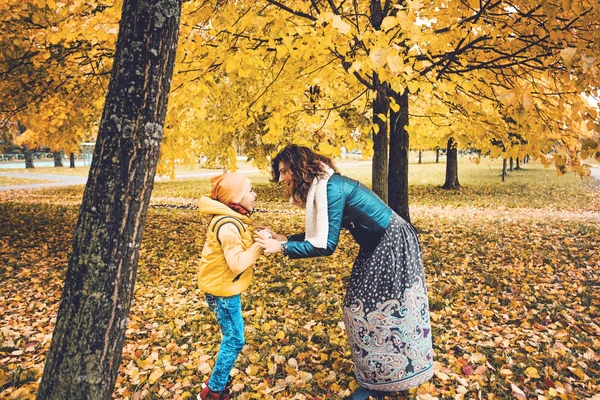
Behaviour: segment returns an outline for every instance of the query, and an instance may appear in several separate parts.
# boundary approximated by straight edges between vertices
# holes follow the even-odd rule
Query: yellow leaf
[[[540,378],[540,376],[536,368],[532,367],[530,367],[525,370],[525,375],[529,377],[530,378]]]
[[[372,62],[375,69],[381,68],[386,64],[388,52],[385,50],[381,48],[376,48],[371,51],[371,52],[369,56]]]
[[[579,368],[577,368],[569,367],[568,369],[575,375],[581,379],[584,380],[586,379],[586,375],[585,375],[584,371]]]
[[[381,29],[385,31],[386,31],[393,28],[394,27],[398,24],[398,19],[395,17],[388,16],[384,18],[381,24]]]
[[[154,384],[163,374],[163,370],[161,369],[157,369],[152,372],[148,380],[150,384]]]
[[[347,34],[351,29],[351,25],[342,20],[342,17],[339,15],[334,15],[332,18],[332,27],[336,29],[342,34]]]

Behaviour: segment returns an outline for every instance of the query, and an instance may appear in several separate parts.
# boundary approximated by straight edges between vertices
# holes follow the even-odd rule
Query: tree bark
[[[33,161],[33,155],[31,150],[27,145],[23,145],[23,152],[25,163],[25,168],[27,169],[31,169],[35,168]]]
[[[27,145],[23,145],[22,147],[24,159],[25,161],[25,168],[27,169],[31,169],[35,168],[33,161],[33,155],[31,150]],[[27,130],[26,127],[19,122],[17,122],[17,128],[20,136],[22,134]]]
[[[96,143],[95,152],[83,198],[73,242],[62,296],[52,340],[36,399],[111,399],[118,372],[129,311],[134,288],[141,240],[158,159],[176,51],[181,5],[180,0],[124,0],[112,73]]]
[[[505,157],[503,160],[502,178],[502,182],[505,182],[505,178],[507,174],[507,160]]]
[[[514,159],[511,157],[509,161],[509,171],[514,171]]]
[[[388,204],[398,215],[410,223],[408,184],[409,154],[409,137],[406,127],[409,121],[408,106],[408,92],[406,89],[402,95],[394,92],[390,93],[401,108],[396,112],[390,108],[390,145],[389,166],[388,189]]]
[[[387,83],[380,83],[375,72],[373,79],[377,90],[376,97],[373,102],[373,124],[378,127],[378,131],[373,130],[373,146],[374,150],[372,168],[372,189],[381,199],[387,203],[388,197],[388,124],[387,119],[389,106],[388,87]],[[382,120],[381,116],[386,116]]]
[[[436,158],[435,162],[438,163],[439,163],[440,148],[438,147],[436,147]]]
[[[422,164],[422,150],[419,150],[418,153],[418,164]]]
[[[460,187],[458,176],[458,164],[457,160],[458,156],[456,144],[453,138],[449,138],[447,143],[446,162],[446,175],[445,182],[442,188],[447,189],[452,189]]]
[[[70,158],[69,156],[70,162],[70,168],[75,168],[75,157],[74,153],[70,153]]]
[[[516,161],[516,165],[515,170],[520,170],[522,169],[520,165],[520,160],[517,156]]]
[[[63,167],[62,156],[62,152],[60,151],[56,152],[53,152],[54,166],[57,167]]]

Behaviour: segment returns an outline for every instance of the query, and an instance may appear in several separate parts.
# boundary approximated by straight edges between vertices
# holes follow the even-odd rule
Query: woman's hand
[[[271,232],[265,229],[261,230],[255,232],[255,240],[263,249],[266,254],[274,254],[282,252],[281,246],[281,242],[279,240],[272,238]]]

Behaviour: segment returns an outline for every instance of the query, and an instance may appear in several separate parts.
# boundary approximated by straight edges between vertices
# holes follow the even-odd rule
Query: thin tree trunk
[[[35,168],[33,160],[33,155],[31,150],[27,145],[23,145],[23,152],[25,163],[25,168],[27,169],[31,169]]]
[[[439,163],[440,148],[438,147],[436,147],[436,158],[435,162],[438,163]]]
[[[409,121],[408,106],[408,92],[406,89],[402,95],[391,91],[392,95],[400,107],[397,113],[390,108],[390,147],[389,166],[388,189],[389,199],[388,203],[395,212],[406,221],[410,222],[408,183],[409,155],[409,137],[406,127]]]
[[[53,152],[54,166],[57,167],[63,167],[62,156],[62,152],[60,151],[56,152]]]
[[[177,44],[181,4],[180,0],[159,0],[151,2],[136,0],[124,0],[111,78],[96,143],[95,152],[80,210],[62,296],[52,340],[36,399],[111,399],[120,363],[128,315],[134,288],[141,240],[158,160]]]
[[[507,160],[505,157],[503,160],[502,178],[502,182],[505,182],[505,178],[507,174]]]
[[[458,154],[456,146],[456,143],[453,138],[449,138],[447,143],[446,164],[446,175],[445,182],[442,188],[447,189],[452,189],[460,187],[458,176],[458,161],[457,163]]]
[[[422,150],[419,150],[418,153],[418,164],[422,164]]]
[[[509,171],[514,171],[514,161],[513,157],[510,157],[509,164]]]
[[[387,202],[388,198],[388,124],[387,119],[389,106],[388,87],[387,83],[379,83],[377,74],[374,72],[374,79],[377,90],[376,97],[373,102],[373,124],[378,127],[378,131],[373,130],[373,145],[374,151],[372,167],[372,189],[383,201]]]
[[[23,145],[22,147],[24,159],[25,161],[25,168],[27,169],[31,169],[35,168],[33,161],[33,155],[31,150],[27,145]],[[27,130],[26,127],[19,122],[17,122],[17,127],[20,135],[24,133]]]
[[[70,153],[70,158],[69,156],[70,162],[70,168],[75,168],[75,157],[74,153]]]
[[[515,170],[520,170],[522,169],[520,165],[520,160],[517,156],[516,161],[516,165]]]

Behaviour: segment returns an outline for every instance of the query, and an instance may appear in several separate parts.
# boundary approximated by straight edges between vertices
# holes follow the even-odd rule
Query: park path
[[[87,177],[63,175],[57,174],[46,174],[23,172],[19,173],[13,172],[0,172],[0,177],[5,177],[27,179],[47,181],[38,183],[0,186],[0,191],[22,190],[48,188],[64,186],[81,185],[87,183]],[[190,173],[179,174],[175,176],[175,180],[183,179],[207,177],[218,175],[224,172],[220,170],[215,170],[214,172]],[[342,164],[343,167],[359,167],[372,164],[366,161],[353,163]],[[261,171],[257,169],[245,169],[236,171],[236,172],[245,174],[258,173]],[[155,177],[155,181],[169,181],[170,177]]]
[[[29,184],[12,185],[0,186],[0,191],[21,190],[47,188],[64,186],[81,185],[86,184],[88,177],[62,175],[56,174],[20,173],[10,173],[0,172],[0,177],[5,177],[27,179],[47,181],[50,182],[44,182]],[[176,179],[192,178],[197,177],[205,177],[217,175],[222,173],[222,171],[217,172],[181,174],[176,176]],[[260,171],[256,169],[250,170],[241,170],[236,172],[243,173],[254,173]],[[155,181],[166,181],[170,179],[167,177],[155,177]]]

